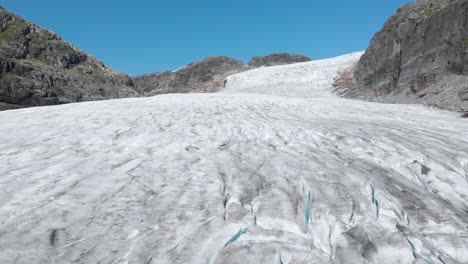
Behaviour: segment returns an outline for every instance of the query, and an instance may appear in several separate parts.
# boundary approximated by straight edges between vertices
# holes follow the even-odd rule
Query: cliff
[[[461,111],[468,110],[468,81],[467,77],[468,69],[468,16],[468,0],[421,0],[404,6],[398,10],[396,14],[390,17],[383,27],[373,38],[369,47],[356,66],[353,73],[354,81],[351,89],[346,90],[346,97],[370,99],[374,101],[412,103],[421,103],[448,109]]]
[[[134,96],[138,95],[132,87],[132,81],[127,75],[114,71],[95,58],[64,41],[56,34],[33,24],[11,13],[0,7],[0,102],[30,106],[41,105],[46,105],[84,101]]]

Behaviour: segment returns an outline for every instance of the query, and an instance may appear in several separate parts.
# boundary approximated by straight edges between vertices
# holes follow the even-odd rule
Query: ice
[[[230,77],[224,94],[175,94],[144,98],[92,102],[0,112],[0,263],[291,263],[468,263],[468,122],[454,113],[420,106],[379,104],[336,98],[331,92],[331,82],[339,69],[356,63],[359,53],[331,60],[257,69]]]
[[[364,52],[356,52],[335,58],[308,62],[268,67],[264,67],[233,75],[227,78],[226,88],[224,92],[249,93],[256,93],[307,98],[324,98],[335,97],[332,93],[332,84],[339,70],[353,66]]]
[[[172,73],[175,73],[182,70],[183,69],[187,67],[187,65],[183,65],[185,66],[182,66],[178,68],[177,69],[172,71]]]

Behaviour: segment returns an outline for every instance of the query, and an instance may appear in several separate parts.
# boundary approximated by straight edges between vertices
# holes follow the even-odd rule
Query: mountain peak
[[[275,53],[265,56],[257,56],[252,58],[247,64],[253,67],[271,66],[289,64],[294,63],[311,61],[311,59],[303,55],[292,54],[288,53]]]

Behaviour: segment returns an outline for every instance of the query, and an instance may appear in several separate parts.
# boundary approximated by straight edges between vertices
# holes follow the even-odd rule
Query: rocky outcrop
[[[5,103],[0,102],[0,111],[10,110],[22,108],[22,106],[18,105],[16,105]]]
[[[369,47],[355,68],[353,87],[346,92],[347,97],[355,97],[387,102],[423,103],[453,110],[468,110],[467,94],[468,80],[466,76],[468,71],[468,0],[419,0],[402,7],[385,24],[383,29],[374,36]]]
[[[0,102],[30,106],[39,105],[45,105],[134,96],[138,95],[132,88],[133,82],[127,75],[113,71],[95,58],[64,41],[56,34],[33,24],[11,13],[0,7]]]
[[[147,95],[152,95],[168,93],[181,93],[204,92],[216,92],[220,90],[224,87],[224,81],[227,76],[251,69],[252,68],[240,61],[224,56],[211,57],[192,63],[172,72],[166,72],[149,74],[138,76],[133,78],[136,90],[142,94]]]
[[[468,87],[464,89],[459,92],[458,94],[461,100],[466,101],[468,101]]]
[[[270,55],[264,56],[257,56],[252,58],[248,63],[248,65],[249,65],[256,68],[265,66],[269,66],[282,65],[302,62],[306,62],[312,60],[306,56],[286,53],[275,53]]]

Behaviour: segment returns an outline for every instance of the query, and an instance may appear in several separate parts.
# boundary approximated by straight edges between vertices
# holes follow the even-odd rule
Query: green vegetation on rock
[[[423,12],[423,16],[427,17],[431,17],[437,12],[431,9],[429,9]]]
[[[463,48],[464,47],[468,47],[468,39],[466,39],[462,41]]]
[[[29,25],[24,21],[20,19],[18,19],[14,23],[10,25],[2,32],[0,32],[0,42],[15,42],[19,40],[23,36],[24,32],[28,31],[29,27]]]
[[[14,27],[9,27],[4,31],[0,33],[0,42],[11,42],[15,40],[15,32],[13,28]]]

